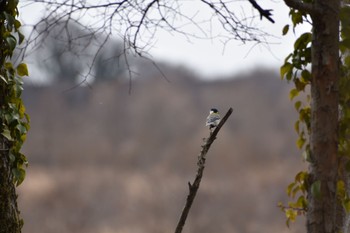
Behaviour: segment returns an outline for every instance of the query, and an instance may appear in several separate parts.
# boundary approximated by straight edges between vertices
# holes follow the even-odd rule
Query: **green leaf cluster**
[[[15,184],[20,185],[23,181],[25,177],[25,167],[28,163],[27,159],[24,154],[21,153],[22,146],[26,139],[26,135],[30,127],[29,125],[30,119],[27,113],[23,102],[21,96],[23,89],[23,83],[22,78],[29,75],[27,64],[22,63],[16,66],[10,62],[10,60],[16,47],[24,41],[24,37],[20,30],[21,24],[19,20],[17,20],[18,14],[17,3],[18,5],[18,0],[8,0],[4,5],[4,10],[0,14],[0,44],[0,83],[2,103],[0,110],[0,123],[2,124],[0,132],[3,138],[5,138],[8,151],[9,160],[11,163],[13,178]]]
[[[341,26],[339,43],[340,57],[339,101],[339,108],[340,112],[339,119],[339,134],[338,132],[339,143],[338,147],[339,153],[339,160],[341,163],[338,169],[337,196],[339,201],[347,212],[350,212],[350,199],[349,188],[341,177],[348,176],[350,169],[350,74],[350,6],[345,5],[341,7],[340,16],[340,22]],[[298,37],[294,44],[293,52],[287,56],[280,70],[281,78],[294,83],[294,87],[289,94],[290,99],[294,100],[301,92],[305,92],[307,86],[312,84],[312,75],[309,70],[311,63],[312,36],[311,32],[306,32]],[[296,220],[297,216],[304,214],[307,210],[307,203],[306,196],[312,196],[318,199],[321,195],[321,181],[317,180],[308,185],[308,172],[299,172],[292,183],[287,188],[287,192],[288,196],[297,201],[289,202],[287,207],[280,203],[279,205],[286,216],[288,225]],[[305,101],[296,100],[294,104],[295,108],[299,114],[299,117],[295,123],[295,129],[299,137],[296,143],[298,148],[303,150],[302,154],[305,161],[312,163],[313,159],[308,140],[310,133],[311,118],[310,101],[308,97]],[[303,13],[292,9],[290,12],[293,28],[305,21],[306,17]],[[290,26],[286,25],[282,30],[283,35],[287,34]]]
[[[337,196],[338,198],[341,202],[343,206],[347,213],[350,213],[350,199],[348,191],[347,193],[347,188],[344,181],[343,180],[339,180],[337,183]]]
[[[296,40],[294,44],[294,48],[293,52],[288,55],[280,69],[281,78],[294,83],[294,88],[290,89],[289,98],[293,100],[302,93],[306,91],[307,86],[311,85],[311,73],[309,69],[311,62],[311,47],[312,35],[309,31],[299,36]],[[295,130],[299,136],[297,140],[296,144],[299,149],[308,148],[308,136],[310,132],[311,118],[311,114],[309,101],[304,103],[300,100],[297,100],[294,105],[296,110],[299,114],[299,119],[295,123]],[[286,25],[283,31],[285,32]]]
[[[281,203],[277,204],[285,214],[287,221],[286,219],[286,224],[289,228],[290,223],[296,221],[296,217],[305,214],[307,210],[308,206],[308,204],[306,198],[308,179],[309,175],[307,172],[303,171],[298,173],[295,177],[294,182],[290,183],[287,188],[287,195],[295,201],[292,201],[288,202],[287,206],[285,206]]]
[[[312,80],[310,69],[311,61],[312,32],[306,32],[299,36],[294,43],[293,52],[286,57],[283,64],[280,69],[281,78],[294,83],[294,88],[290,89],[289,97],[291,101],[295,101],[294,106],[299,115],[299,116],[294,125],[295,130],[298,135],[298,138],[296,142],[297,147],[304,150],[302,154],[305,161],[311,162],[312,158],[311,157],[310,148],[308,140],[309,139],[311,122],[311,113],[309,97],[306,93],[306,100],[295,100],[301,93],[305,93]],[[317,191],[320,186],[313,184],[309,187],[308,182],[309,174],[305,171],[300,171],[295,177],[294,181],[287,186],[287,194],[293,201],[288,202],[287,206],[284,206],[281,202],[279,205],[282,211],[285,213],[287,226],[289,226],[291,222],[294,222],[298,216],[303,215],[307,212],[308,206],[307,198],[308,190],[315,190],[315,194],[319,193]],[[303,23],[306,19],[307,15],[300,11],[291,8],[290,13],[293,28],[293,32],[296,26]],[[290,25],[286,25],[282,30],[282,34],[285,35],[289,32]]]
[[[344,5],[340,12],[340,22],[341,26],[340,35],[340,48],[341,60],[340,71],[341,73],[339,83],[339,107],[340,111],[339,122],[339,143],[338,147],[339,155],[342,161],[346,161],[345,166],[342,167],[342,173],[346,173],[349,174],[350,170],[350,91],[349,93],[350,87],[350,17],[349,19],[350,11],[350,6]],[[343,205],[344,208],[349,214],[350,210],[350,196],[348,192],[348,188],[343,180],[339,179],[337,185],[337,196],[340,201]]]

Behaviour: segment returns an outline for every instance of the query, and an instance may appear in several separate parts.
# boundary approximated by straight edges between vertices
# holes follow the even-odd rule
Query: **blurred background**
[[[19,189],[19,207],[25,223],[23,233],[161,233],[174,231],[188,193],[188,182],[192,182],[196,174],[197,160],[203,141],[209,134],[205,121],[210,109],[215,106],[223,116],[231,106],[235,110],[220,132],[208,154],[204,176],[183,232],[221,233],[290,232],[299,232],[303,230],[303,218],[287,229],[284,215],[277,206],[278,201],[287,202],[286,188],[298,171],[306,168],[295,145],[296,137],[294,126],[297,115],[288,96],[292,85],[280,79],[278,66],[247,68],[236,72],[206,76],[195,68],[179,63],[174,63],[158,58],[156,67],[149,61],[140,58],[115,56],[123,49],[118,40],[110,40],[89,69],[94,75],[82,83],[86,76],[82,76],[91,57],[84,41],[68,50],[64,38],[53,40],[63,36],[59,30],[53,30],[41,46],[27,57],[31,76],[25,80],[24,100],[31,119],[31,127],[23,151],[29,159],[26,179]],[[74,24],[68,28],[78,37],[80,29]],[[139,75],[130,79],[129,68]]]
[[[223,116],[231,105],[235,110],[209,151],[206,168],[200,189],[183,232],[297,232],[298,224],[289,229],[285,226],[284,214],[276,207],[279,201],[287,202],[285,189],[296,173],[304,166],[295,145],[296,135],[292,127],[297,116],[288,97],[289,85],[279,79],[275,71],[258,70],[225,80],[203,81],[184,69],[173,66],[168,82],[156,72],[148,78],[132,81],[132,94],[128,93],[129,83],[127,79],[98,80],[92,87],[77,87],[65,92],[67,86],[59,83],[45,86],[25,85],[24,98],[31,120],[31,128],[24,150],[30,162],[25,182],[19,188],[19,204],[25,223],[23,233],[45,232],[49,233],[70,232],[131,232],[173,232],[188,192],[187,181],[193,181],[196,171],[197,156],[203,143],[202,138],[208,137],[208,130],[204,125],[209,109],[214,106],[220,110]]]

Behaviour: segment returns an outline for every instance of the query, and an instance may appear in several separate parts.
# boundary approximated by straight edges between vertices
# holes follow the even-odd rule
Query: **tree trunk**
[[[317,12],[312,15],[313,25],[312,56],[312,72],[311,95],[312,99],[311,108],[311,129],[310,142],[311,156],[309,188],[307,222],[307,233],[336,233],[341,232],[342,228],[341,224],[337,218],[339,212],[336,194],[337,183],[338,153],[338,98],[339,58],[339,18],[340,0],[315,0],[312,5]]]
[[[17,205],[17,197],[13,180],[13,176],[11,170],[11,164],[9,159],[9,155],[8,144],[7,140],[0,133],[0,233],[20,233],[23,223],[19,216],[19,211]],[[1,86],[0,101],[0,109],[3,109],[4,101],[4,95],[7,94],[3,92],[4,88]],[[2,126],[2,121],[3,113],[0,116],[0,123]]]
[[[19,211],[17,205],[17,198],[11,166],[9,144],[8,140],[2,135],[3,130],[4,129],[0,128],[0,233],[20,233],[23,223],[19,216]],[[6,97],[7,93],[6,83],[0,80],[0,127],[3,127],[3,122],[5,116],[3,112],[7,107]],[[0,75],[6,77],[5,73],[6,71],[4,67],[5,61],[4,50],[6,50],[5,39],[0,37]],[[2,1],[0,7],[0,11],[3,15],[3,5],[7,1]],[[3,19],[1,22],[4,23]]]

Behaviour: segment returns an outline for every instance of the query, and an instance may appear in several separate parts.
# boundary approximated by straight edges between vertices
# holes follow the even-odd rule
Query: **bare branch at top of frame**
[[[239,40],[243,42],[249,41],[260,42],[266,42],[265,37],[269,35],[262,31],[257,27],[251,25],[251,16],[247,17],[243,16],[238,12],[236,3],[231,1],[224,1],[200,0],[198,4],[204,4],[210,7],[211,15],[206,14],[205,19],[196,16],[196,10],[190,11],[186,10],[190,2],[183,1],[153,0],[121,0],[117,1],[107,0],[103,1],[81,0],[27,0],[27,2],[31,2],[45,6],[46,13],[40,23],[52,17],[62,20],[68,20],[84,18],[84,22],[91,31],[109,34],[116,34],[121,38],[128,40],[127,44],[137,52],[141,54],[147,46],[152,45],[156,38],[152,37],[160,30],[164,30],[170,33],[178,33],[182,35],[187,39],[192,37],[206,39],[211,32],[206,32],[204,24],[209,25],[214,21],[219,22],[226,33],[223,37],[228,40]],[[271,21],[271,10],[264,10],[253,0],[249,0],[254,7],[259,11],[260,15],[265,17]],[[49,31],[53,24],[48,24],[47,28]],[[223,34],[219,33],[213,37],[219,37]]]
[[[264,9],[254,0],[249,0],[250,4],[251,3],[253,7],[259,11],[260,15],[260,19],[262,19],[262,17],[264,17],[270,21],[270,22],[275,23],[275,22],[272,18],[272,12],[271,14],[272,9]]]
[[[85,46],[103,47],[108,39],[98,39],[102,35],[108,38],[118,38],[122,40],[124,47],[123,52],[129,56],[124,56],[126,64],[129,70],[129,81],[136,73],[126,58],[130,56],[143,57],[150,62],[149,50],[156,44],[158,31],[165,31],[174,35],[180,35],[189,41],[193,39],[219,39],[225,46],[229,41],[238,40],[242,42],[267,43],[266,39],[269,35],[252,24],[252,19],[259,16],[253,15],[247,16],[238,8],[235,1],[211,0],[204,0],[198,1],[197,6],[203,6],[196,9],[192,6],[190,11],[188,5],[193,1],[169,0],[103,0],[99,1],[89,0],[27,0],[23,4],[39,4],[45,7],[42,19],[33,26],[32,32],[28,37],[28,48],[40,48],[43,40],[48,37],[57,37],[50,32],[60,24],[61,31],[58,35],[65,34],[68,41],[67,49],[71,49],[75,45],[83,41]],[[70,21],[80,25],[86,31],[78,36],[67,29]],[[92,66],[102,49],[95,49],[91,66],[84,78],[92,74]],[[255,7],[263,17],[270,16],[270,11]],[[163,76],[161,70],[156,66]]]

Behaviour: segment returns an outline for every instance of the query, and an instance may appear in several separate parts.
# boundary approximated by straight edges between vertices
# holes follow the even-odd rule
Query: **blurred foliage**
[[[295,123],[295,131],[297,132],[298,136],[296,143],[297,148],[303,149],[304,160],[310,162],[310,146],[308,141],[310,133],[311,117],[310,100],[311,98],[308,92],[308,87],[311,83],[311,74],[310,70],[311,62],[311,52],[312,32],[305,32],[296,39],[293,52],[288,55],[280,69],[280,74],[281,78],[294,83],[294,88],[291,89],[289,95],[290,100],[292,101],[302,93],[306,93],[306,98],[303,100],[297,100],[294,105],[296,110],[299,114],[298,120]],[[306,171],[297,172],[293,182],[288,185],[287,190],[287,194],[293,201],[288,202],[287,206],[281,203],[277,204],[286,215],[286,224],[289,228],[291,222],[295,222],[297,216],[303,215],[307,212],[308,202],[307,204],[308,182],[309,173]],[[293,32],[298,25],[302,24],[308,20],[308,15],[295,9],[291,9],[289,13],[291,17]],[[282,30],[282,34],[285,35],[289,32],[290,25],[286,25]],[[316,190],[319,186],[313,184],[314,190],[319,193],[319,190]]]
[[[350,96],[349,92],[350,88],[350,43],[348,43],[350,40],[350,21],[349,17],[350,13],[350,5],[345,5],[341,8],[340,15],[340,22],[341,26],[340,31],[340,53],[341,57],[340,62],[339,97],[339,107],[340,111],[339,128],[339,146],[338,144],[339,157],[341,161],[345,161],[345,166],[341,166],[340,176],[337,187],[337,194],[347,213],[350,213],[350,196],[349,191],[348,182],[346,182],[347,177],[350,171],[349,163],[350,159]]]
[[[127,49],[124,48],[124,44],[120,41],[106,35],[92,31],[84,25],[75,20],[50,17],[46,21],[42,21],[38,26],[39,28],[36,37],[38,42],[32,46],[31,51],[28,56],[38,64],[41,76],[45,76],[50,83],[65,83],[72,86],[76,83],[106,81],[119,78],[124,74],[135,64],[135,59],[131,59]]]
[[[38,25],[39,28],[45,32],[38,36],[40,42],[33,55],[37,61],[38,64],[40,64],[40,68],[46,75],[53,83],[60,83],[64,82],[71,85],[77,82],[85,67],[88,62],[88,55],[90,51],[89,47],[93,41],[94,38],[85,30],[84,26],[76,21],[67,21],[55,18],[49,18],[48,21]],[[47,24],[52,24],[52,26],[46,29]]]
[[[94,70],[95,81],[98,82],[110,81],[111,80],[116,79],[122,76],[124,72],[128,69],[126,61],[128,55],[124,53],[123,44],[120,42],[111,40],[106,43],[98,54],[96,58],[96,62],[93,64]]]

